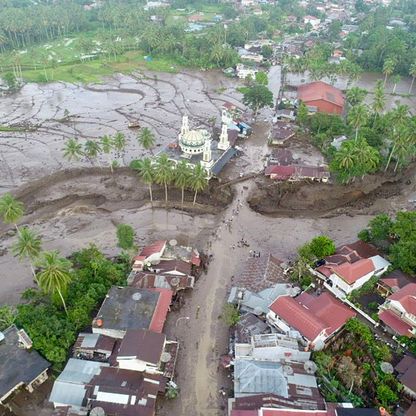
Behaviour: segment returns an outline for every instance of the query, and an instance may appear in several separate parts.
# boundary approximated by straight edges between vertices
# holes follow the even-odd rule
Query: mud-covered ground
[[[102,84],[84,86],[61,83],[41,84],[27,84],[17,93],[0,99],[0,124],[24,129],[24,131],[0,132],[0,193],[32,180],[65,168],[87,166],[89,161],[69,162],[63,158],[62,151],[64,143],[68,138],[77,137],[83,141],[87,139],[97,139],[102,135],[122,132],[126,135],[128,142],[125,153],[118,158],[120,163],[127,165],[132,159],[141,157],[144,152],[136,142],[137,129],[128,129],[128,123],[134,121],[139,121],[140,125],[150,127],[155,133],[158,145],[165,145],[175,140],[180,128],[182,115],[188,114],[191,126],[208,125],[210,117],[215,117],[219,126],[220,113],[219,109],[226,100],[240,106],[241,95],[235,91],[235,81],[215,72],[198,73],[194,72],[182,72],[177,74],[163,73],[138,73],[134,75],[117,75],[108,79]],[[105,164],[107,159],[103,158],[96,163]]]
[[[226,78],[217,72],[185,72],[178,74],[137,74],[133,76],[114,76],[101,85],[79,86],[58,83],[43,85],[26,85],[18,94],[0,99],[1,123],[26,128],[21,132],[0,132],[0,193],[10,190],[26,205],[26,214],[20,223],[30,225],[41,235],[45,250],[58,249],[65,256],[93,242],[108,255],[116,255],[116,225],[127,222],[135,228],[139,247],[158,238],[175,238],[182,244],[190,244],[213,255],[208,273],[198,281],[183,310],[169,316],[165,332],[172,338],[178,338],[182,344],[176,374],[182,392],[177,400],[163,403],[158,415],[180,416],[193,413],[206,416],[224,415],[224,404],[218,391],[221,386],[229,386],[229,379],[218,369],[218,357],[227,351],[227,330],[219,317],[233,275],[247,257],[249,249],[272,253],[284,261],[293,256],[297,248],[318,234],[326,234],[340,244],[354,241],[358,233],[376,213],[384,211],[393,212],[409,204],[409,199],[415,198],[414,174],[411,169],[399,178],[391,178],[387,184],[375,176],[349,186],[314,184],[277,185],[262,177],[261,172],[269,149],[266,145],[269,125],[267,112],[260,115],[250,138],[238,144],[244,154],[231,162],[222,174],[221,183],[213,182],[210,189],[198,198],[196,206],[192,205],[192,194],[187,194],[184,208],[180,202],[180,191],[169,188],[169,204],[165,207],[163,191],[154,188],[155,203],[152,208],[148,200],[148,190],[128,168],[120,168],[112,175],[107,167],[91,167],[88,161],[68,162],[62,158],[63,143],[68,137],[95,138],[120,131],[126,134],[128,141],[126,152],[118,157],[124,166],[144,153],[136,141],[137,132],[127,128],[129,121],[139,120],[142,126],[149,126],[156,132],[158,144],[163,145],[176,140],[183,113],[189,115],[192,126],[207,125],[209,117],[215,117],[218,126],[221,106],[224,101],[230,101],[240,106],[241,95],[236,92],[237,81]],[[0,225],[0,304],[17,304],[22,291],[33,284],[29,265],[18,261],[11,253],[10,248],[16,238],[12,227]],[[16,412],[16,416],[49,416],[51,411],[46,392],[39,402],[29,401]],[[294,142],[291,151],[305,162],[323,163],[321,156],[309,143]],[[226,185],[229,179],[239,178],[240,174],[259,173],[256,177],[236,184]],[[249,248],[232,248],[242,237],[250,243]],[[190,316],[189,325],[177,324],[178,316]],[[226,229],[223,221],[233,218],[231,230]],[[272,84],[275,95],[280,83],[274,79]],[[232,213],[241,202],[238,216]],[[278,78],[279,69],[271,69]]]

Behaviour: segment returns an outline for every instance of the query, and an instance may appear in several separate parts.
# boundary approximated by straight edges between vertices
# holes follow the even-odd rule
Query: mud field
[[[136,140],[138,130],[128,128],[129,122],[139,121],[140,125],[150,127],[156,135],[158,147],[174,141],[180,128],[182,115],[188,114],[191,126],[208,125],[208,120],[212,117],[216,117],[218,126],[220,117],[220,107],[226,100],[238,105],[241,94],[235,91],[235,81],[215,72],[198,73],[190,72],[183,72],[178,74],[156,73],[139,73],[130,76],[119,75],[106,79],[105,83],[86,86],[61,83],[41,84],[27,84],[17,94],[0,98],[0,116],[1,124],[17,128],[20,131],[8,132],[0,132],[0,193],[32,180],[65,168],[86,166],[90,163],[85,160],[78,162],[69,162],[62,158],[63,143],[69,138],[94,139],[107,134],[111,135],[117,132],[123,132],[126,136],[128,143],[124,154],[119,157],[120,163],[126,165],[133,159],[142,157],[143,152]],[[97,163],[106,163],[104,158]]]
[[[154,187],[155,203],[151,206],[148,199],[148,189],[129,168],[118,168],[111,175],[104,159],[92,166],[88,161],[68,162],[62,158],[62,147],[67,138],[93,139],[120,131],[126,134],[128,145],[125,152],[117,158],[123,166],[144,153],[136,141],[137,131],[128,129],[128,122],[136,121],[155,130],[158,145],[162,146],[176,139],[183,114],[189,114],[191,126],[208,125],[210,117],[215,117],[218,127],[222,102],[229,101],[240,106],[241,94],[236,92],[237,82],[216,72],[185,72],[178,74],[144,73],[131,76],[117,75],[98,85],[83,86],[55,83],[44,85],[27,85],[14,96],[0,98],[1,125],[15,126],[19,131],[0,133],[0,194],[10,190],[25,204],[26,214],[20,223],[29,225],[42,236],[44,250],[58,249],[65,256],[93,242],[109,256],[116,255],[116,226],[120,223],[130,223],[136,230],[138,246],[142,246],[156,239],[176,239],[182,244],[192,245],[213,255],[208,272],[197,283],[180,312],[170,313],[165,331],[171,338],[177,338],[181,345],[177,368],[177,379],[182,392],[176,401],[162,403],[157,415],[180,416],[193,413],[203,416],[225,415],[225,404],[218,392],[221,386],[231,386],[227,374],[218,370],[218,357],[227,351],[227,329],[219,317],[233,275],[249,254],[250,249],[273,254],[284,261],[294,256],[297,248],[318,234],[327,234],[338,244],[353,242],[374,214],[384,211],[391,212],[408,207],[410,199],[416,199],[414,167],[403,174],[383,181],[375,176],[349,186],[314,184],[289,184],[277,185],[264,180],[261,174],[268,151],[267,140],[270,111],[262,113],[254,127],[254,134],[245,142],[238,142],[243,154],[230,163],[221,175],[221,182],[212,181],[208,191],[198,196],[197,205],[192,205],[193,194],[187,193],[183,207],[180,201],[180,191],[169,188],[169,203],[165,207],[163,190]],[[20,292],[33,285],[29,264],[18,262],[9,249],[16,238],[13,227],[0,225],[0,304],[20,302]],[[15,412],[17,416],[48,416],[52,413],[47,391],[38,401],[29,400]],[[309,143],[293,143],[294,154],[305,161],[321,162],[321,155]],[[279,69],[272,68],[271,73],[276,75],[271,85],[276,96],[279,88]],[[239,183],[226,183],[231,179],[239,178],[241,173],[254,176]],[[177,325],[180,316],[189,316],[189,325]],[[250,248],[234,247],[243,238],[249,242]],[[231,219],[232,227],[228,230],[223,222]]]

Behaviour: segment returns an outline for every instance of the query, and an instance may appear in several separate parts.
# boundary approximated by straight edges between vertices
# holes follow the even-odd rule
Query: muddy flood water
[[[180,339],[180,353],[177,368],[177,380],[181,389],[180,398],[163,405],[157,415],[179,416],[192,413],[207,416],[223,415],[225,407],[218,395],[219,388],[230,383],[226,376],[218,372],[218,357],[227,351],[228,330],[218,318],[233,276],[249,254],[249,248],[236,248],[236,243],[243,238],[249,242],[251,248],[266,255],[269,251],[284,262],[293,257],[297,248],[318,234],[326,234],[340,244],[352,242],[376,212],[398,210],[408,197],[403,194],[392,198],[381,197],[372,202],[373,210],[345,211],[324,217],[319,215],[319,197],[310,216],[304,209],[301,216],[277,215],[263,215],[252,210],[247,202],[258,185],[255,178],[199,199],[196,207],[192,207],[192,195],[187,195],[185,206],[187,212],[180,211],[177,204],[165,210],[159,200],[154,208],[148,202],[148,190],[131,171],[120,169],[111,176],[106,158],[91,163],[87,160],[67,162],[63,157],[62,149],[67,138],[77,137],[82,142],[88,139],[97,140],[102,135],[123,132],[128,140],[125,152],[113,156],[124,166],[147,153],[137,143],[137,130],[127,128],[130,122],[139,122],[142,127],[150,127],[155,133],[157,142],[156,153],[162,146],[175,141],[180,128],[182,115],[189,114],[191,127],[220,125],[220,107],[228,101],[243,109],[241,94],[235,90],[242,82],[224,77],[220,72],[183,72],[176,74],[137,73],[133,75],[116,75],[99,84],[85,86],[55,83],[41,85],[29,84],[13,95],[0,98],[0,119],[2,124],[14,127],[20,131],[0,132],[0,194],[7,191],[15,192],[25,203],[27,211],[21,223],[33,227],[42,237],[44,250],[58,249],[66,256],[92,242],[110,256],[117,254],[116,225],[122,222],[135,227],[138,245],[142,246],[156,239],[176,239],[181,243],[195,246],[213,255],[207,275],[201,278],[188,298],[183,310],[170,314],[165,330],[169,337]],[[10,249],[16,237],[11,226],[0,225],[0,304],[18,304],[22,290],[34,285],[29,265],[16,259]],[[262,171],[265,154],[270,151],[267,146],[271,109],[259,115],[252,137],[239,145],[243,154],[227,166],[222,179],[237,178],[240,173],[258,173]],[[298,141],[291,150],[296,156],[311,163],[323,163],[322,156],[310,143]],[[29,402],[17,416],[49,416],[52,411],[46,395],[43,402],[36,404]],[[280,87],[280,67],[270,69],[270,86],[276,98]],[[188,315],[189,325],[177,325],[177,318]],[[178,201],[179,192],[170,191],[170,199]],[[226,229],[224,222],[233,218],[232,228]],[[299,192],[299,200],[307,198],[307,193]],[[371,85],[376,80],[362,78]],[[239,215],[233,214],[239,206]],[[199,309],[203,318],[198,320]],[[409,102],[414,107],[413,96]]]

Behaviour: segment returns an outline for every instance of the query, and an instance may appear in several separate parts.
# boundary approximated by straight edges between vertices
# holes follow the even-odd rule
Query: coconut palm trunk
[[[184,187],[182,187],[181,190],[181,204],[183,207],[184,203]]]
[[[396,144],[394,144],[390,153],[386,166],[384,171],[386,172],[390,164],[393,154],[394,153],[396,148]]]
[[[168,199],[168,195],[167,184],[168,183],[164,182],[165,194],[165,202],[167,206]]]
[[[408,93],[409,94],[411,94],[413,87],[415,79],[415,77],[412,77],[412,79]]]
[[[196,204],[196,200],[198,191],[196,190],[195,190],[193,202],[193,206],[194,205]]]
[[[151,203],[153,203],[152,187],[151,183],[148,184],[149,188],[149,194]]]
[[[61,299],[66,315],[68,316],[68,313],[66,304],[62,294],[60,290],[58,288],[57,291]]]

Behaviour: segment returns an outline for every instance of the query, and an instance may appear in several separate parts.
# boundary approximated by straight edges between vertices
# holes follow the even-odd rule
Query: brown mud
[[[386,199],[396,198],[398,205],[402,204],[405,208],[409,203],[410,195],[415,192],[415,167],[414,165],[399,174],[393,175],[380,174],[367,176],[363,179],[347,185],[332,183],[302,182],[291,183],[287,182],[273,182],[266,178],[259,178],[255,181],[256,187],[248,198],[248,202],[251,208],[259,213],[273,216],[306,217],[325,217],[346,214],[376,214],[389,209]]]

